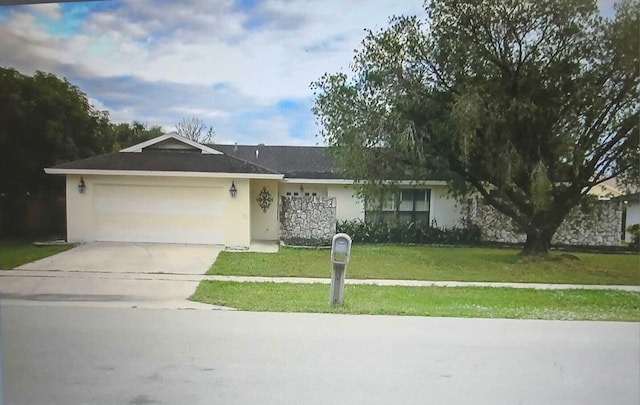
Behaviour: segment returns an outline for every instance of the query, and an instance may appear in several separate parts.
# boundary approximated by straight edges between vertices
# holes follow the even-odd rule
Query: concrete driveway
[[[134,243],[104,243],[100,242],[81,245],[70,250],[17,268],[0,272],[0,298],[4,300],[37,303],[42,302],[69,305],[80,303],[95,306],[174,308],[216,308],[209,305],[187,301],[188,297],[192,294],[210,266],[224,246],[206,245],[152,244]]]
[[[149,244],[145,243],[122,243],[96,242],[81,245],[65,252],[18,267],[21,270],[65,271],[80,272],[135,273],[200,274],[204,274],[215,260],[218,254],[225,247],[214,245]]]

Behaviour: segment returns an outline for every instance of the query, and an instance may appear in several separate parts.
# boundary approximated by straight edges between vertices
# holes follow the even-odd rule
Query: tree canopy
[[[138,121],[134,121],[130,124],[126,123],[111,124],[112,135],[111,146],[111,151],[116,151],[153,138],[162,135],[164,130],[159,126],[154,126],[148,127],[144,124]]]
[[[11,195],[23,195],[27,193],[46,192],[52,185],[51,179],[47,179],[42,168],[68,161],[110,151],[111,131],[107,112],[94,109],[80,89],[67,81],[49,73],[37,72],[32,76],[23,75],[14,69],[0,67],[0,159],[0,193]]]
[[[602,18],[593,0],[496,0],[464,3],[456,0],[434,0],[425,5],[426,17],[423,21],[415,16],[391,18],[390,26],[376,32],[368,31],[351,65],[352,74],[326,74],[312,85],[316,95],[315,110],[323,135],[346,173],[370,185],[394,178],[447,178],[451,189],[459,196],[474,190],[496,209],[511,218],[527,235],[524,253],[547,254],[552,236],[570,210],[582,200],[591,187],[613,177],[637,184],[639,171],[638,118],[640,102],[638,21],[640,1],[624,0],[615,5],[615,18]]]

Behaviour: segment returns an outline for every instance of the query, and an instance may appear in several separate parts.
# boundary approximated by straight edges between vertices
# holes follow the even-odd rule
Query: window
[[[395,195],[384,202],[381,209],[373,204],[365,210],[365,220],[381,220],[385,222],[395,220],[402,222],[429,222],[430,200],[430,189],[402,189]]]

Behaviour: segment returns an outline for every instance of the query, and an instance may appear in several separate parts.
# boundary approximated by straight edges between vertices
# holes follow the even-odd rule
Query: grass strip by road
[[[73,245],[36,246],[29,242],[9,241],[0,241],[0,269],[12,269],[21,265],[53,255],[71,249]]]
[[[347,277],[357,279],[393,279],[447,281],[472,281],[579,284],[640,285],[640,255],[626,254],[574,253],[570,256],[560,252],[552,252],[552,260],[533,261],[517,254],[520,250],[514,249],[381,245],[355,245],[352,250],[350,262],[347,271]],[[305,277],[326,278],[331,274],[330,254],[329,250],[283,248],[277,253],[221,252],[207,274],[255,276]]]
[[[202,281],[190,299],[194,301],[231,307],[247,311],[330,313],[454,317],[571,320],[640,321],[640,293],[608,290],[546,290],[480,287],[385,287],[369,285],[345,285],[345,305],[331,308],[328,304],[329,286],[322,284],[265,283],[214,281]]]

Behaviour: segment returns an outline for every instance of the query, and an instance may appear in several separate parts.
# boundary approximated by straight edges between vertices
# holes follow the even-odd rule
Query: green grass
[[[362,279],[386,279],[513,282],[627,285],[640,285],[640,256],[624,254],[573,253],[581,260],[562,259],[557,251],[552,254],[558,260],[532,261],[519,256],[517,249],[375,245],[359,245],[353,247],[350,262],[347,269],[347,278]],[[331,273],[330,254],[328,250],[281,248],[278,253],[222,252],[207,274],[230,275],[302,277],[329,278]]]
[[[7,241],[0,241],[0,269],[12,269],[18,266],[43,258],[65,251],[73,247],[73,245],[40,246],[36,246],[29,242]]]
[[[329,286],[321,284],[265,283],[250,283],[211,281],[202,281],[190,299],[196,301],[250,311],[367,314],[493,318],[573,320],[640,321],[640,293],[610,290],[545,290],[483,287],[384,287],[369,285],[345,285],[345,305],[331,308],[328,304]]]

